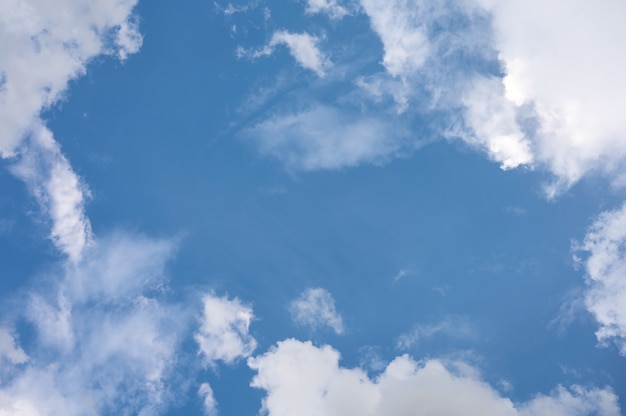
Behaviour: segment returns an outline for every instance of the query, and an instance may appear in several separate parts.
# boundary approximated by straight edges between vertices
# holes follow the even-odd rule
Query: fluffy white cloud
[[[79,262],[67,262],[62,269],[62,274],[43,277],[37,289],[32,290],[20,304],[25,308],[14,312],[31,322],[35,330],[35,338],[28,351],[29,360],[25,362],[25,353],[16,345],[12,346],[13,363],[22,365],[12,369],[0,388],[0,414],[39,415],[85,415],[106,413],[151,415],[161,412],[169,402],[173,387],[167,383],[179,358],[178,349],[182,334],[191,322],[191,314],[183,308],[162,300],[161,289],[165,282],[164,267],[176,247],[173,242],[155,240],[119,233],[97,241],[88,248]]]
[[[251,308],[244,305],[236,298],[231,300],[226,297],[219,297],[214,294],[208,294],[203,297],[203,314],[200,320],[200,327],[194,337],[199,346],[199,352],[210,366],[214,366],[217,360],[228,364],[232,363],[238,359],[250,356],[255,349],[257,344],[255,339],[249,333],[249,327],[254,316]]]
[[[493,77],[489,78],[476,77],[472,86],[462,97],[462,102],[465,107],[465,119],[472,132],[471,134],[459,134],[467,142],[472,145],[486,149],[491,159],[501,164],[502,169],[509,169],[532,164],[534,158],[531,149],[531,143],[521,130],[516,120],[517,114],[515,105],[504,97],[504,90],[501,80]]]
[[[349,13],[348,11],[334,0],[307,0],[307,5],[306,12],[312,14],[321,13],[325,13],[329,15],[332,19],[340,19]]]
[[[626,153],[626,120],[621,111],[626,105],[626,83],[621,69],[626,65],[626,51],[620,43],[626,36],[626,28],[621,18],[626,12],[626,3],[619,0],[606,0],[597,2],[557,0],[547,4],[538,0],[520,1],[478,0],[480,4],[492,13],[496,38],[496,45],[506,69],[506,75],[503,81],[508,99],[517,105],[533,105],[539,127],[534,137],[536,157],[560,179],[549,192],[553,194],[575,182],[589,171],[596,170],[612,173],[622,168]]]
[[[608,388],[601,389],[576,386],[570,388],[558,387],[549,395],[538,395],[528,402],[515,404],[481,379],[475,369],[462,362],[447,363],[437,360],[417,362],[406,355],[398,357],[387,366],[383,373],[372,381],[362,369],[347,369],[339,366],[339,353],[328,346],[316,347],[309,343],[291,339],[278,343],[276,347],[263,355],[248,359],[248,365],[257,372],[251,386],[265,390],[267,394],[263,401],[263,409],[271,416],[286,416],[295,415],[310,416],[357,415],[361,416],[394,415],[399,416],[421,414],[427,415],[498,416],[527,416],[586,415],[619,416],[620,412],[615,394]]]
[[[244,132],[245,136],[257,142],[261,153],[279,159],[290,169],[299,170],[335,169],[356,166],[362,163],[381,163],[401,152],[407,132],[397,125],[381,120],[374,116],[350,115],[337,108],[324,106],[317,106],[296,113],[279,114],[262,121]]]
[[[626,203],[619,210],[602,213],[589,229],[582,244],[578,248],[589,253],[584,262],[588,282],[588,288],[584,296],[586,308],[593,314],[600,326],[596,334],[598,340],[602,345],[613,341],[618,347],[622,355],[626,355]]]
[[[309,288],[290,304],[290,310],[293,320],[300,325],[308,326],[314,329],[325,326],[332,328],[336,334],[342,334],[344,330],[343,322],[341,316],[337,313],[334,300],[332,296],[327,290],[320,288]]]
[[[142,41],[131,14],[137,0],[107,1],[63,0],[52,2],[44,0],[8,0],[0,2],[0,154],[4,157],[13,155],[17,145],[34,128],[38,128],[40,112],[48,108],[64,96],[69,81],[85,72],[86,64],[95,57],[102,54],[116,54],[123,59],[129,54],[137,51]]]
[[[48,129],[39,123],[33,130],[27,144],[22,151],[21,158],[12,168],[12,172],[25,182],[31,194],[35,197],[45,214],[50,217],[52,222],[50,238],[56,246],[74,262],[79,260],[83,251],[91,240],[91,225],[84,212],[85,199],[89,192],[87,188],[73,170]]]

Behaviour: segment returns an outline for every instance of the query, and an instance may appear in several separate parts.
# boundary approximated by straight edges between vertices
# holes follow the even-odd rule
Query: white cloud
[[[271,55],[278,45],[284,45],[288,48],[290,53],[300,66],[313,71],[320,77],[325,77],[325,69],[329,68],[331,64],[318,47],[319,38],[306,33],[292,33],[285,31],[276,31],[273,35],[268,45],[262,49],[257,51],[247,51],[241,48],[237,50],[238,57],[247,56],[254,58]]]
[[[558,177],[558,181],[547,191],[552,195],[569,186],[591,171],[604,171],[612,175],[622,167],[626,154],[626,121],[621,110],[626,106],[626,84],[622,70],[626,65],[626,52],[620,41],[626,37],[626,27],[620,17],[626,15],[626,3],[619,0],[609,0],[597,2],[558,0],[547,5],[539,0],[519,1],[479,0],[478,2],[493,14],[497,49],[506,68],[506,75],[503,81],[508,99],[517,105],[529,104],[533,106],[540,126],[534,137],[536,158],[544,164]]]
[[[334,0],[307,0],[307,5],[306,12],[310,14],[325,13],[329,15],[333,19],[340,19],[348,14],[348,11]]]
[[[290,169],[308,171],[322,169],[336,169],[356,166],[363,163],[383,163],[391,157],[400,153],[407,134],[401,127],[381,120],[375,116],[359,114],[352,116],[337,108],[318,105],[309,109],[293,113],[275,115],[260,122],[244,132],[244,136],[258,142],[259,150],[263,155],[272,156],[280,160]]]
[[[403,76],[411,75],[423,65],[429,53],[429,46],[428,37],[420,15],[421,5],[410,0],[393,0],[389,1],[361,0],[361,4],[371,21],[372,28],[379,36],[383,44],[384,50],[383,65],[392,76]]]
[[[91,225],[84,212],[85,196],[90,192],[73,170],[48,129],[42,125],[38,125],[33,131],[30,139],[22,152],[20,160],[11,168],[14,174],[25,182],[30,192],[38,202],[45,214],[50,217],[52,224],[50,238],[56,246],[74,262],[79,260],[83,251],[91,242]]]
[[[197,393],[203,398],[203,406],[204,412],[206,416],[214,416],[218,414],[217,409],[217,405],[212,388],[210,386],[208,383],[202,383]]]
[[[444,362],[437,360],[417,362],[406,355],[394,359],[380,376],[372,381],[362,369],[348,369],[339,366],[339,353],[329,346],[315,347],[310,343],[290,339],[278,343],[276,347],[263,355],[248,359],[248,365],[258,373],[253,379],[251,386],[265,390],[266,396],[263,401],[263,409],[270,416],[358,415],[362,416],[405,415],[425,414],[429,415],[496,416],[527,416],[586,415],[619,416],[620,412],[615,394],[608,388],[601,389],[576,386],[569,388],[559,387],[548,395],[539,395],[527,402],[515,404],[481,379],[476,369],[462,362]]]
[[[24,351],[20,348],[15,339],[13,332],[3,327],[0,327],[0,369],[2,369],[3,361],[7,361],[11,365],[22,364],[28,361],[28,357]]]
[[[598,340],[603,346],[613,341],[619,349],[622,355],[626,355],[626,203],[620,209],[602,213],[589,229],[581,245],[577,248],[585,251],[589,254],[584,261],[587,278],[588,288],[584,296],[586,308],[592,313],[600,326],[596,334]]]
[[[122,59],[137,51],[141,44],[141,38],[131,14],[137,0],[107,1],[63,0],[52,2],[44,0],[5,0],[0,3],[0,97],[0,155],[7,157],[12,155],[20,141],[34,129],[38,129],[40,112],[50,107],[63,97],[70,80],[84,73],[87,63],[98,55],[116,53]]]
[[[334,299],[331,294],[323,288],[309,288],[290,304],[290,311],[293,319],[297,324],[310,327],[314,329],[325,326],[332,328],[336,334],[342,334],[344,330],[343,322],[341,316],[336,312]]]
[[[516,119],[517,114],[515,105],[503,96],[504,89],[499,78],[479,78],[474,79],[472,88],[463,96],[462,101],[465,107],[465,119],[473,134],[468,135],[461,133],[465,141],[472,145],[486,149],[491,159],[500,163],[502,169],[509,169],[518,167],[522,165],[531,165],[533,161],[533,155],[531,149],[531,144],[525,136],[518,125]]]
[[[20,304],[24,308],[15,312],[32,323],[36,336],[25,353],[17,344],[13,345],[14,363],[23,362],[27,351],[30,358],[20,366],[12,369],[0,388],[0,414],[49,415],[85,415],[106,413],[150,415],[160,413],[168,404],[175,387],[168,382],[180,357],[178,348],[182,334],[189,325],[191,314],[182,307],[163,301],[160,289],[165,282],[164,267],[176,247],[173,242],[160,241],[120,233],[98,241],[85,252],[82,260],[76,263],[68,262],[61,268],[63,274],[44,277]]]
[[[244,305],[236,298],[231,300],[226,297],[219,297],[213,294],[208,294],[203,297],[203,314],[200,320],[200,327],[194,337],[199,346],[199,352],[204,358],[208,365],[214,366],[217,360],[230,364],[241,358],[249,357],[255,349],[257,344],[255,339],[249,333],[249,327],[254,316],[251,308]]]

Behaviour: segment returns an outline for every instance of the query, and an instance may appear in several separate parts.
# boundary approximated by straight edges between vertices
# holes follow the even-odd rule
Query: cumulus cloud
[[[619,210],[603,212],[590,227],[582,243],[577,248],[586,252],[587,256],[584,260],[588,287],[584,296],[585,305],[588,311],[592,313],[600,326],[595,335],[602,346],[613,342],[618,347],[622,355],[626,355],[626,203]]]
[[[537,0],[519,1],[478,0],[480,4],[492,13],[498,50],[506,71],[503,81],[506,98],[516,105],[533,105],[539,127],[534,137],[536,157],[558,177],[558,182],[548,191],[552,195],[574,183],[589,171],[598,170],[613,174],[622,167],[626,151],[626,121],[620,110],[626,106],[626,82],[620,69],[626,65],[626,53],[618,40],[626,37],[626,28],[619,16],[626,14],[626,4],[618,0],[589,3],[581,0],[571,1],[562,0],[551,2],[548,6]]]
[[[402,128],[371,115],[365,116],[361,114],[352,115],[335,107],[318,105],[295,113],[278,114],[261,121],[243,132],[244,136],[257,142],[261,153],[279,159],[288,169],[309,171],[321,169],[336,169],[356,166],[363,163],[382,163],[400,152],[407,134]]]
[[[491,159],[500,163],[502,169],[510,169],[525,165],[531,165],[534,158],[531,148],[531,144],[517,123],[517,111],[515,105],[503,96],[504,90],[500,79],[495,77],[485,78],[480,77],[475,79],[471,88],[463,95],[462,102],[465,107],[465,118],[471,134],[460,134],[467,143],[486,149]]]
[[[218,361],[230,364],[241,358],[249,357],[257,346],[257,342],[249,333],[249,327],[254,316],[251,308],[242,304],[237,297],[231,300],[226,297],[219,297],[212,293],[203,296],[203,314],[200,320],[200,327],[193,337],[199,345],[199,352],[204,358],[207,364],[213,366]]]
[[[316,347],[310,343],[290,339],[278,343],[273,349],[263,355],[248,359],[248,365],[257,372],[251,386],[264,390],[263,410],[270,416],[285,416],[297,414],[302,416],[327,415],[399,415],[426,414],[430,415],[497,416],[519,416],[590,415],[619,416],[620,412],[615,394],[608,388],[558,387],[548,395],[538,395],[526,403],[514,403],[480,378],[476,369],[462,362],[444,362],[437,360],[417,362],[406,355],[395,358],[377,378],[371,379],[359,368],[350,369],[339,366],[339,352],[328,346]]]
[[[336,334],[342,334],[344,330],[343,322],[341,316],[336,312],[334,298],[327,290],[320,288],[309,288],[290,304],[290,311],[293,319],[297,324],[309,327],[313,329],[326,326],[330,327]]]
[[[313,71],[320,77],[324,77],[325,73],[325,69],[331,66],[330,62],[320,50],[318,46],[319,40],[318,38],[307,33],[291,33],[287,31],[276,31],[273,35],[268,45],[262,49],[257,51],[247,51],[241,48],[237,50],[238,57],[247,56],[254,58],[271,55],[278,45],[284,45],[288,48],[290,53],[300,66]]]
[[[166,281],[164,266],[175,250],[175,243],[119,233],[97,241],[87,249],[79,262],[66,262],[59,274],[42,277],[37,289],[29,291],[14,313],[30,322],[34,329],[34,340],[24,353],[16,343],[12,348],[13,363],[22,365],[13,369],[0,388],[0,414],[49,414],[82,415],[107,413],[124,414],[156,414],[168,406],[173,387],[167,383],[179,358],[178,349],[184,329],[188,327],[190,314],[182,308],[165,300],[161,289]],[[25,361],[26,351],[29,359]]]
[[[50,107],[64,96],[69,81],[84,73],[87,63],[100,54],[116,54],[123,59],[140,48],[142,40],[131,14],[137,0],[107,1],[64,0],[51,3],[44,0],[7,0],[0,4],[0,133],[0,155],[7,157],[13,155],[18,143],[34,129],[38,128],[40,112]]]

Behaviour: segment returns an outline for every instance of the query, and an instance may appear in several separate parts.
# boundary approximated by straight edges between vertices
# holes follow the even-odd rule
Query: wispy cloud
[[[313,329],[328,326],[337,334],[342,334],[344,330],[343,320],[336,310],[334,299],[330,293],[324,289],[320,288],[309,288],[290,304],[290,311],[293,319],[297,324],[309,327]]]
[[[325,13],[333,19],[340,19],[349,14],[346,8],[342,6],[335,0],[307,0],[306,12],[310,14]]]
[[[475,337],[475,330],[467,319],[450,317],[432,324],[417,325],[410,331],[399,336],[396,342],[397,349],[406,350],[416,347],[419,343],[436,336],[441,335],[458,339],[466,339]]]
[[[336,169],[355,166],[364,163],[383,163],[397,153],[401,152],[406,132],[394,125],[373,115],[369,117],[359,114],[352,114],[330,106],[316,106],[294,113],[279,113],[266,119],[243,131],[241,135],[257,142],[261,153],[279,159],[290,169],[308,171],[322,169]]]
[[[0,413],[37,414],[43,408],[47,414],[80,415],[113,412],[119,414],[158,413],[168,405],[174,388],[166,382],[180,358],[178,350],[182,335],[191,322],[185,309],[165,300],[160,289],[165,283],[164,266],[176,247],[173,242],[119,233],[97,241],[85,251],[83,258],[77,263],[67,262],[59,274],[47,276],[21,299],[13,312],[16,322],[24,318],[34,329],[34,338],[22,356],[20,346],[14,343],[11,354],[14,366],[0,389]]]
[[[597,340],[603,345],[613,343],[619,348],[621,355],[626,355],[626,308],[626,278],[626,203],[619,210],[603,212],[590,227],[582,243],[574,247],[579,251],[585,252],[585,259],[579,259],[584,265],[587,276],[587,283],[588,287],[584,295],[584,303],[587,309],[594,316],[600,327],[596,333]]]
[[[30,192],[38,202],[45,216],[51,218],[51,229],[50,238],[57,247],[74,262],[79,260],[84,250],[92,240],[91,225],[84,212],[86,198],[89,194],[88,188],[74,172],[51,133],[46,127],[39,125],[31,134],[31,138],[24,147],[19,160],[11,169],[14,174],[25,182]]]
[[[291,33],[287,31],[276,31],[273,35],[269,43],[263,48],[259,50],[246,50],[242,48],[238,48],[237,53],[238,57],[246,57],[257,58],[273,54],[277,45],[285,45],[288,49],[290,53],[299,65],[314,72],[320,77],[324,77],[326,69],[332,65],[328,59],[320,50],[318,46],[319,40],[318,38],[307,33]]]

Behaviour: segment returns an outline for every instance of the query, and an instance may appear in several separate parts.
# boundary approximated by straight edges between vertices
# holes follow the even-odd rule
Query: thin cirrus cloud
[[[409,331],[400,335],[397,339],[396,343],[396,347],[401,350],[405,350],[415,348],[422,342],[436,336],[441,335],[457,339],[467,339],[475,337],[475,330],[467,319],[456,317],[452,317],[430,324],[423,324],[417,325]]]
[[[375,116],[365,117],[359,114],[351,114],[333,106],[317,105],[290,113],[278,113],[265,119],[242,131],[241,136],[257,143],[261,154],[277,158],[290,170],[310,171],[324,169],[337,169],[356,166],[362,163],[380,164],[402,151],[403,139],[408,134],[403,129]]]
[[[526,402],[514,403],[480,378],[476,369],[461,361],[443,361],[434,359],[418,362],[406,355],[395,358],[377,378],[371,380],[362,369],[340,367],[339,362],[340,354],[330,346],[315,347],[312,343],[289,339],[279,343],[267,353],[248,359],[248,366],[256,372],[251,385],[265,392],[262,408],[270,416],[284,416],[297,414],[302,416],[355,414],[365,416],[392,415],[413,415],[418,408],[422,414],[517,416],[593,415],[618,416],[620,412],[616,396],[610,388],[557,387],[548,395],[538,395]]]
[[[302,293],[299,297],[292,301],[289,308],[291,313],[292,318],[297,324],[315,329],[325,327],[329,327],[337,334],[342,334],[344,330],[343,320],[336,310],[334,298],[328,291],[322,288],[309,288]]]

